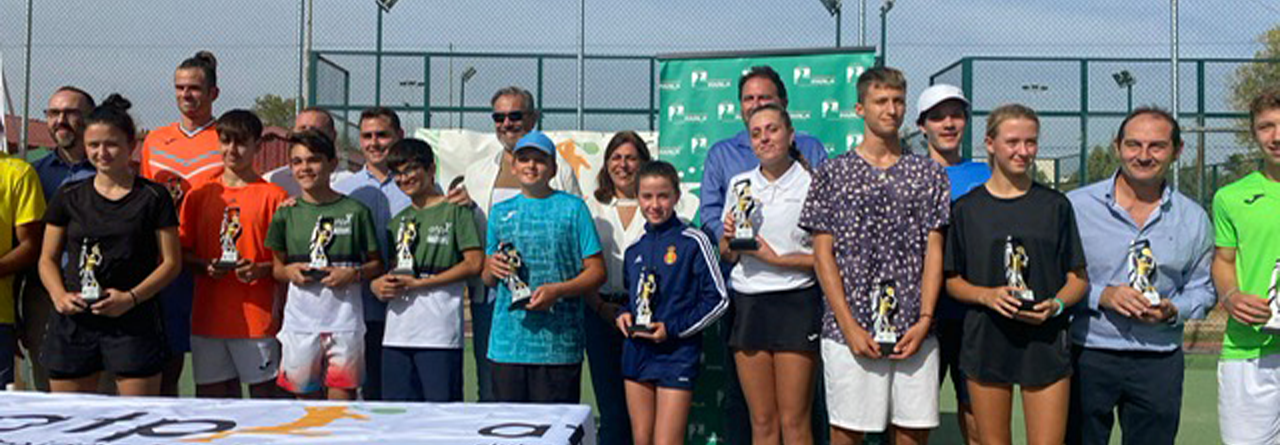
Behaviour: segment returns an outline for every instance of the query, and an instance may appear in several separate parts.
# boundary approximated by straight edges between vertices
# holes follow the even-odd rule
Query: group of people
[[[899,137],[906,118],[907,84],[901,71],[877,66],[858,77],[856,113],[864,121],[864,140],[848,152],[829,159],[821,141],[795,130],[787,109],[786,84],[766,65],[746,70],[738,83],[744,131],[709,148],[703,172],[697,227],[677,217],[682,193],[676,168],[654,156],[638,133],[621,131],[608,142],[594,195],[583,197],[573,171],[547,136],[534,129],[540,119],[532,94],[518,86],[498,90],[490,102],[500,153],[474,161],[459,178],[439,178],[432,146],[406,136],[394,110],[365,109],[358,124],[364,168],[339,178],[333,116],[316,107],[301,111],[288,138],[288,174],[267,178],[253,166],[264,125],[251,111],[211,112],[219,93],[213,55],[202,51],[176,67],[174,85],[181,120],[146,135],[137,169],[131,164],[138,137],[127,100],[115,94],[99,104],[81,88],[59,87],[45,112],[57,149],[32,164],[8,157],[0,163],[0,352],[31,358],[37,387],[59,392],[173,395],[188,351],[199,397],[220,397],[277,397],[454,402],[463,401],[464,301],[469,304],[479,397],[484,402],[579,403],[584,351],[599,409],[601,443],[682,444],[699,372],[703,331],[722,341],[732,357],[725,423],[728,443],[859,444],[867,433],[885,433],[897,444],[925,443],[939,423],[939,386],[948,372],[958,398],[960,430],[967,443],[1008,444],[1014,387],[1022,396],[1028,444],[1107,443],[1118,411],[1125,442],[1173,443],[1178,430],[1183,376],[1182,326],[1222,301],[1230,316],[1219,369],[1219,418],[1224,443],[1271,443],[1280,438],[1280,343],[1272,332],[1280,251],[1280,93],[1262,93],[1250,108],[1250,129],[1260,149],[1264,168],[1217,192],[1210,215],[1164,180],[1183,148],[1178,121],[1160,108],[1138,107],[1122,121],[1111,147],[1121,166],[1108,178],[1064,195],[1032,180],[1041,123],[1033,109],[1017,104],[999,106],[985,117],[986,164],[962,159],[960,147],[971,118],[968,99],[953,85],[933,85],[919,94],[917,124],[928,145],[915,154]],[[0,378],[12,381],[14,364],[3,361]]]

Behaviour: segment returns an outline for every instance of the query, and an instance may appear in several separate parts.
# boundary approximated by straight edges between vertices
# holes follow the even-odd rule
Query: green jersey
[[[1218,191],[1214,197],[1213,210],[1217,246],[1236,249],[1235,265],[1240,292],[1266,298],[1271,282],[1272,273],[1280,256],[1280,225],[1276,222],[1280,213],[1280,182],[1271,181],[1260,172],[1254,172]],[[1280,353],[1280,342],[1277,337],[1260,331],[1258,326],[1245,325],[1230,317],[1223,343],[1222,359],[1249,359]]]

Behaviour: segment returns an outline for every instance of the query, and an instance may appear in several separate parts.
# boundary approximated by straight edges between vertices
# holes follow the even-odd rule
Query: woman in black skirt
[[[1021,387],[1028,444],[1062,444],[1065,432],[1071,371],[1067,308],[1081,300],[1087,289],[1084,256],[1071,205],[1064,195],[1033,182],[1030,172],[1037,150],[1039,122],[1033,110],[1021,105],[1004,105],[994,110],[987,120],[986,148],[993,171],[990,180],[954,203],[944,259],[947,291],[958,299],[979,308],[966,314],[960,364],[967,376],[981,444],[1009,444],[1013,385]]]
[[[724,235],[719,243],[722,258],[735,264],[729,280],[734,291],[735,317],[729,343],[733,351],[739,379],[751,416],[753,444],[812,444],[813,440],[810,420],[822,311],[822,295],[813,270],[814,260],[809,234],[797,226],[811,180],[808,165],[794,145],[795,133],[788,113],[780,106],[771,104],[756,108],[748,118],[748,129],[759,167],[735,176],[729,182],[724,218]],[[738,233],[735,223],[744,216],[738,201],[748,209],[745,215],[753,230],[758,247],[751,250],[737,250],[732,245]]]
[[[159,395],[160,373],[167,355],[159,302],[153,297],[179,274],[180,262],[177,213],[165,188],[138,176],[130,166],[130,156],[137,142],[135,125],[127,112],[130,102],[114,94],[86,118],[85,143],[87,157],[98,171],[94,177],[62,186],[52,199],[45,216],[46,229],[38,271],[57,311],[49,321],[40,359],[49,372],[53,392],[92,392],[98,387],[99,375],[104,370],[114,374],[120,395]],[[69,259],[63,268],[62,258]]]

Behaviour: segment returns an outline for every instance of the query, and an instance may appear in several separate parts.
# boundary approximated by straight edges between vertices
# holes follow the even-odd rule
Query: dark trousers
[[[365,349],[365,380],[361,387],[361,397],[367,401],[377,401],[382,400],[382,370],[383,360],[382,353],[383,349],[382,345],[385,329],[385,321],[371,321],[365,320],[366,331],[364,335]]]
[[[470,307],[472,320],[473,354],[476,367],[476,377],[478,392],[478,401],[483,402],[491,402],[496,400],[492,388],[492,375],[490,362],[487,357],[490,332],[494,303],[484,301],[483,295],[478,298],[473,295],[471,300]],[[479,287],[479,292],[485,292],[485,287]]]
[[[384,347],[383,352],[383,395],[385,400],[394,401],[433,402],[463,402],[463,351],[459,349]]]
[[[493,379],[493,390],[497,402],[514,403],[580,404],[582,363],[563,365],[534,365],[495,363],[491,361],[490,366]]]
[[[1067,437],[1067,444],[1107,444],[1114,424],[1115,412],[1119,413],[1123,444],[1174,444],[1179,424],[1185,363],[1182,349],[1169,352],[1114,351],[1076,347],[1072,349],[1074,369],[1071,387],[1071,404]]]
[[[606,322],[593,310],[584,304],[585,343],[592,384],[600,420],[598,431],[598,444],[608,444],[627,445],[632,443],[630,420],[626,402],[624,385],[621,373],[622,350],[624,338],[614,324]]]

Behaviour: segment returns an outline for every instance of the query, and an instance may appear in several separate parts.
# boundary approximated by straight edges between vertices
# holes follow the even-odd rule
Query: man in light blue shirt
[[[334,189],[362,203],[371,210],[375,227],[384,228],[388,226],[390,219],[411,204],[411,200],[396,184],[386,162],[388,149],[403,137],[404,133],[397,115],[393,110],[381,107],[374,107],[361,112],[359,142],[366,163],[363,169],[335,183]],[[365,400],[381,400],[381,384],[382,344],[385,328],[386,304],[374,296],[367,281],[363,285],[363,307],[366,330],[365,335],[365,379],[361,393]],[[391,252],[386,230],[377,230],[378,243],[385,264],[389,264]]]
[[[1112,430],[1116,409],[1122,411],[1121,426],[1125,443],[1174,444],[1181,406],[1184,369],[1182,325],[1186,319],[1203,318],[1217,301],[1210,276],[1214,232],[1207,214],[1195,201],[1169,187],[1164,178],[1183,149],[1179,125],[1165,110],[1139,107],[1124,120],[1113,146],[1121,167],[1113,177],[1067,194],[1073,204],[1087,260],[1090,291],[1087,302],[1075,314],[1072,326],[1074,368],[1068,444],[1107,444]],[[1139,261],[1154,260],[1154,277],[1150,280],[1160,300],[1154,305],[1143,295],[1141,279],[1132,270]],[[1130,247],[1144,242],[1150,244],[1149,254]]]

